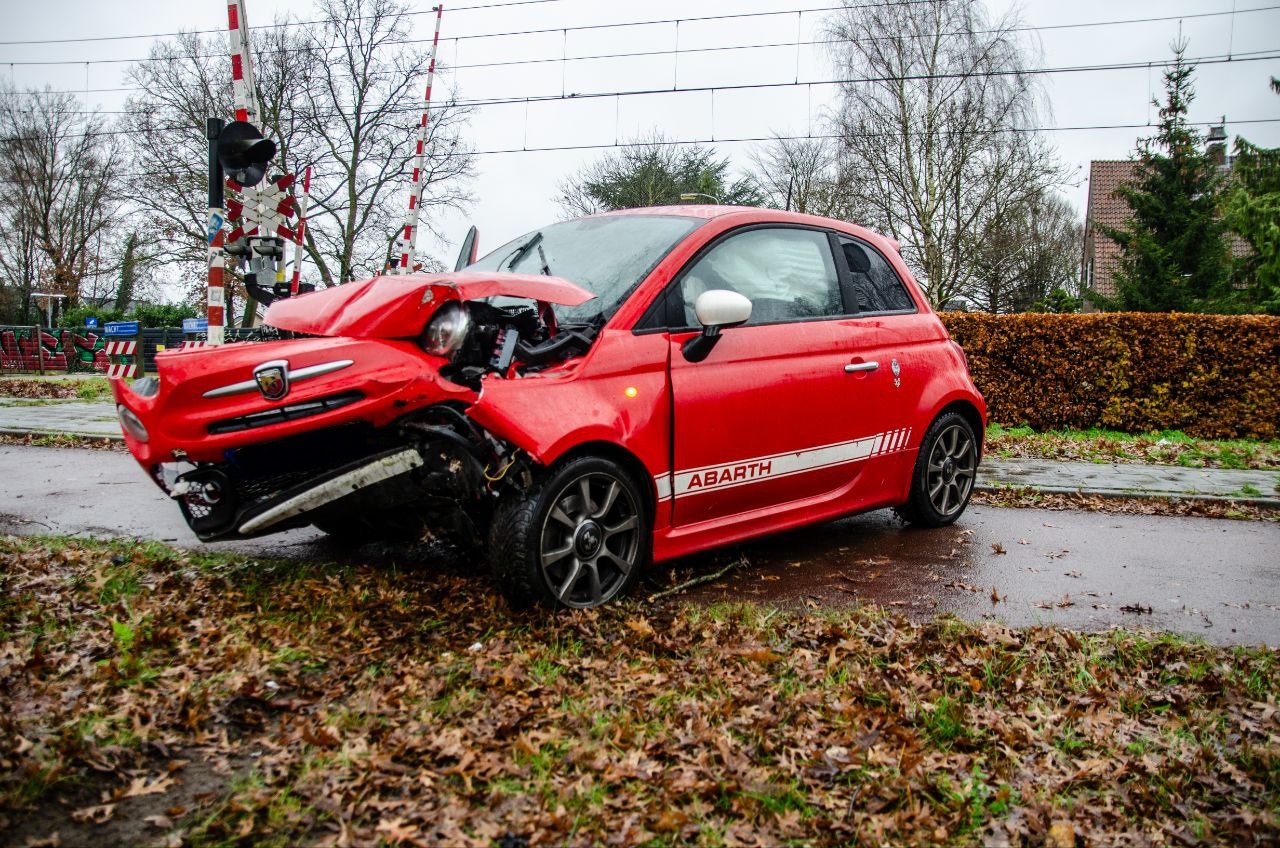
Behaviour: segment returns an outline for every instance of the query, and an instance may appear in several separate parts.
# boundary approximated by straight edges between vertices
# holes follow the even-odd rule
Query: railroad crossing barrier
[[[106,374],[109,380],[145,376],[145,346],[143,332],[140,322],[135,321],[107,322],[105,329],[107,340],[104,349],[110,361]]]

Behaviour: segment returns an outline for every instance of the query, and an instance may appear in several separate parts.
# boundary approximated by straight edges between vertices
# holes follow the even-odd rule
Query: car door
[[[731,232],[696,255],[668,289],[668,314],[673,325],[686,327],[671,333],[670,372],[673,418],[673,525],[689,525],[811,502],[845,498],[853,509],[858,501],[858,479],[870,460],[889,445],[884,413],[888,370],[878,359],[878,333],[860,327],[847,302],[831,234],[804,227],[758,226]],[[752,317],[745,325],[726,330],[704,361],[690,363],[682,353],[683,343],[695,335],[693,307],[698,295],[713,288],[737,291],[753,301]]]
[[[935,365],[927,354],[928,347],[939,342],[937,323],[930,315],[921,312],[902,279],[885,256],[869,243],[845,234],[838,234],[835,240],[847,274],[847,295],[856,303],[859,329],[875,339],[877,358],[888,373],[881,376],[887,381],[883,395],[883,411],[886,431],[901,433],[894,446],[897,451],[912,451],[923,436],[918,425],[921,399]]]

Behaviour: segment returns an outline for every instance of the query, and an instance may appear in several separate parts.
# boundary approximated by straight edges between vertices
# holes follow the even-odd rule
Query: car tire
[[[899,515],[910,524],[926,527],[939,527],[951,524],[963,513],[973,491],[979,455],[977,441],[972,427],[964,416],[954,412],[942,415],[933,421],[922,440],[913,471],[908,502],[898,508]]]
[[[599,606],[624,595],[636,581],[651,552],[651,524],[645,500],[630,474],[613,461],[598,457],[578,457],[561,465],[526,492],[509,494],[498,506],[490,526],[488,549],[491,571],[512,607],[520,608],[532,606],[587,608]]]

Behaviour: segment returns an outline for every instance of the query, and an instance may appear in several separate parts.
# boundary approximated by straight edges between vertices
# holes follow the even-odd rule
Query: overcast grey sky
[[[440,60],[456,68],[437,80],[437,92],[454,89],[462,99],[821,81],[836,76],[823,46],[802,44],[822,38],[825,11],[839,0],[649,0],[643,4],[597,0],[556,0],[490,9],[444,8]],[[1136,69],[1052,73],[1042,77],[1052,110],[1045,124],[1061,127],[1148,123],[1156,118],[1149,100],[1162,94],[1160,71],[1144,64],[1167,60],[1180,25],[1191,57],[1234,57],[1230,63],[1204,64],[1197,70],[1193,121],[1228,120],[1228,132],[1267,146],[1280,145],[1280,98],[1267,89],[1269,76],[1280,76],[1280,60],[1251,61],[1251,54],[1280,53],[1280,0],[1029,0],[1018,5],[1029,45],[1041,55],[1037,67],[1054,68],[1127,63],[1143,64]],[[479,107],[469,133],[477,151],[615,143],[657,130],[672,139],[704,141],[824,132],[824,115],[834,102],[835,86],[818,84],[734,91],[671,93]],[[482,252],[559,216],[553,198],[557,182],[605,150],[490,153],[479,157],[472,212],[441,220],[449,243],[425,247],[450,262],[470,221],[480,226]],[[0,41],[80,38],[225,28],[224,0],[4,0],[5,24]],[[0,70],[19,86],[51,86],[79,91],[122,87],[126,62],[102,62],[146,56],[151,39],[0,45]],[[1083,210],[1089,160],[1128,157],[1145,129],[1060,130],[1047,135],[1077,178],[1062,191]],[[283,15],[307,19],[311,0],[246,0],[250,24],[263,24]],[[472,68],[465,65],[660,50],[662,55]],[[715,146],[738,166],[746,166],[750,143],[717,141]],[[119,110],[126,91],[88,91],[87,103]],[[429,40],[434,16],[424,13],[434,4],[418,1],[414,36]],[[570,31],[560,28],[669,19],[682,22]],[[707,22],[689,18],[755,12],[780,13]],[[688,52],[707,48],[765,44],[782,46],[712,52]],[[531,29],[556,31],[535,35],[476,37],[487,34]],[[1009,10],[1009,0],[988,0],[993,15]],[[1066,26],[1150,18],[1165,20],[1095,26]],[[457,0],[455,6],[481,5],[495,0]]]

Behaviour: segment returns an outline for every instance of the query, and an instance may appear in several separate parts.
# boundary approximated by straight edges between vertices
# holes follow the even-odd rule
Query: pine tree
[[[1179,311],[1217,311],[1231,295],[1225,225],[1217,211],[1222,180],[1215,162],[1203,151],[1201,135],[1187,122],[1187,113],[1194,96],[1191,80],[1195,66],[1184,62],[1185,41],[1174,46],[1175,64],[1164,75],[1166,102],[1159,106],[1160,122],[1155,137],[1139,141],[1134,181],[1118,188],[1116,193],[1125,200],[1133,214],[1122,228],[1100,226],[1098,230],[1119,244],[1122,254],[1115,277],[1117,294],[1111,299],[1093,293],[1089,297],[1105,309],[1156,312]]]
[[[1242,138],[1237,138],[1231,184],[1223,204],[1226,222],[1249,246],[1249,252],[1235,261],[1235,278],[1239,283],[1238,290],[1247,310],[1280,313],[1280,148],[1265,148],[1254,145]],[[1272,89],[1280,95],[1280,81],[1271,78]]]

